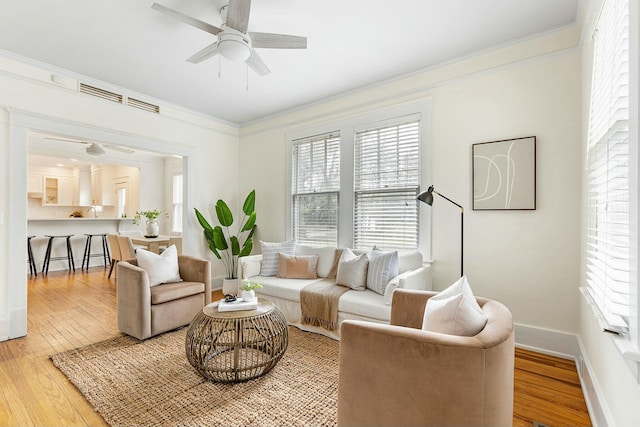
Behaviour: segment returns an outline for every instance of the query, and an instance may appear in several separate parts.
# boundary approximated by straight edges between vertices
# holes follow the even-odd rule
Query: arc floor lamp
[[[432,206],[434,198],[433,199],[433,194],[436,194],[453,204],[460,208],[461,220],[461,244],[460,267],[460,272],[461,278],[463,275],[463,247],[464,225],[463,217],[464,213],[464,208],[459,204],[450,199],[434,190],[434,186],[432,184],[427,191],[421,193],[417,196],[417,200],[427,204],[427,205]]]

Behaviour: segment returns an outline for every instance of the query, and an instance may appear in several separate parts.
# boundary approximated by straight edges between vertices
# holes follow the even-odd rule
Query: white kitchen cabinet
[[[72,204],[74,206],[90,206],[92,201],[91,180],[91,173],[89,169],[83,170],[76,168],[74,171],[73,179]]]
[[[43,193],[42,204],[45,206],[71,206],[73,199],[72,195],[73,191],[73,181],[71,177],[53,176],[45,176],[43,179],[43,183],[42,187]]]
[[[115,189],[113,175],[113,168],[105,165],[106,166],[92,167],[91,172],[91,204],[101,206],[113,206],[115,203]]]
[[[29,173],[28,176],[27,191],[31,197],[38,197],[36,196],[42,197],[43,193],[43,175],[36,173]]]

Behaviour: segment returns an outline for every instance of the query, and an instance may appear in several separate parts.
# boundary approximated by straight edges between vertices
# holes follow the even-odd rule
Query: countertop
[[[131,218],[112,218],[100,217],[96,218],[92,217],[83,217],[79,218],[73,217],[69,217],[67,218],[29,218],[28,221],[119,221],[134,220]]]

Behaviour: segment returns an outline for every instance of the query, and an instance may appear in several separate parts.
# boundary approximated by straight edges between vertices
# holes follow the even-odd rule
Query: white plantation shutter
[[[374,245],[381,249],[416,249],[418,244],[418,210],[416,200],[419,188],[419,119],[416,115],[397,119],[378,126],[356,131],[354,164],[354,247],[358,249],[371,249]]]
[[[340,188],[340,136],[337,131],[312,137],[296,140],[292,144],[292,216],[293,238],[297,243],[321,245],[337,245],[338,235],[338,196]]]
[[[629,49],[628,0],[606,0],[596,29],[594,45],[594,57],[587,158],[587,215],[586,270],[587,286],[586,291],[602,316],[606,328],[626,332],[629,313],[630,248],[629,183]]]

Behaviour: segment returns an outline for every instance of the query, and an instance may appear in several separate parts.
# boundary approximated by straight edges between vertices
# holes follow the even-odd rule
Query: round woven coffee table
[[[186,355],[191,365],[202,375],[212,381],[232,383],[246,381],[265,374],[273,368],[284,354],[288,345],[287,321],[283,313],[268,300],[259,298],[257,310],[218,312],[218,301],[207,305],[194,317],[187,331],[185,345]]]

